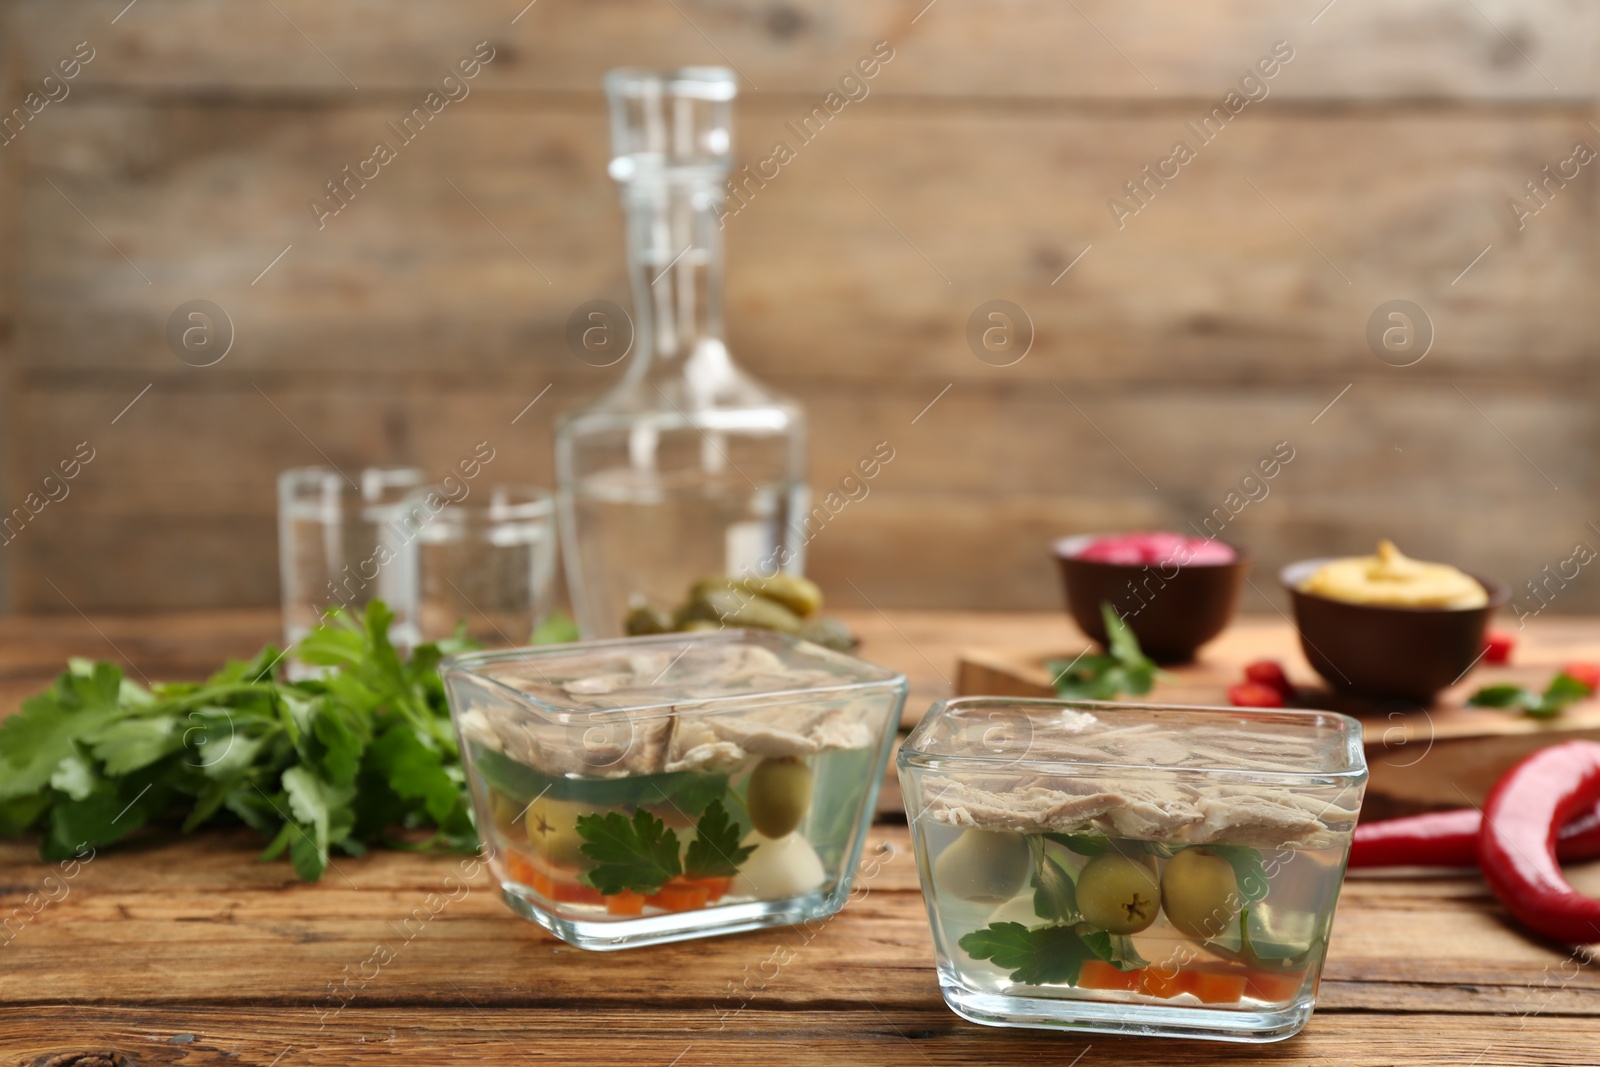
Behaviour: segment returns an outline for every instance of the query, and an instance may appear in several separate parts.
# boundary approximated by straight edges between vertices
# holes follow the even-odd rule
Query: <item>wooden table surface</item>
[[[103,852],[66,880],[22,842],[0,843],[0,919],[11,915],[9,942],[0,943],[0,1064],[71,1063],[51,1057],[102,1052],[133,1064],[353,1065],[400,1057],[406,1062],[645,1064],[958,1064],[974,1063],[1403,1065],[1594,1065],[1600,1062],[1600,974],[1588,957],[1534,942],[1513,929],[1477,877],[1350,878],[1341,899],[1316,1015],[1303,1035],[1276,1045],[1255,1047],[993,1029],[966,1023],[942,1005],[907,832],[890,817],[875,827],[857,884],[866,891],[820,931],[791,928],[611,954],[581,953],[511,915],[481,873],[465,893],[446,887],[462,858],[385,853],[340,860],[320,884],[298,884],[286,863],[256,864],[260,842],[242,830],[146,841]],[[274,636],[273,612],[242,611],[150,618],[0,619],[0,708],[41,685],[70,653],[121,659],[136,678],[194,677]],[[948,690],[961,646],[1080,641],[1059,617],[908,612],[854,616],[867,658],[908,671],[917,708]],[[1600,619],[1549,627],[1552,648],[1600,635]],[[1578,887],[1600,895],[1600,864],[1573,871]]]

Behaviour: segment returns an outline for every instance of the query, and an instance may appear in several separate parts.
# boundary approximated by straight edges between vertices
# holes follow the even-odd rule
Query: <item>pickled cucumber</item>
[[[839,619],[830,617],[822,617],[803,621],[798,632],[798,636],[815,644],[838,651],[850,651],[854,646],[855,641],[854,636],[845,624]]]
[[[823,599],[821,588],[814,582],[798,575],[778,574],[768,578],[751,576],[736,580],[736,586],[780,604],[798,616],[808,616],[820,609]]]
[[[626,617],[624,625],[626,633],[631,636],[639,636],[671,632],[673,628],[673,619],[669,614],[656,607],[646,605],[635,608]]]
[[[710,588],[704,590],[689,603],[684,610],[680,626],[692,620],[704,620],[721,624],[729,628],[746,627],[794,634],[800,628],[800,620],[796,615],[778,603],[753,594],[728,588]]]

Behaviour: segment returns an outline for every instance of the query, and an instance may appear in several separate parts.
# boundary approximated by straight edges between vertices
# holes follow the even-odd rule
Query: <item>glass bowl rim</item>
[[[860,690],[909,688],[904,674],[804,640],[790,634],[746,628],[728,628],[724,630],[614,638],[463,653],[446,657],[440,664],[441,677],[446,681],[459,676],[503,693],[529,713],[536,713],[558,723],[570,723],[576,716],[589,723],[625,719],[648,720],[673,717],[682,707],[700,713],[721,713],[716,706],[727,705],[726,712],[739,710],[757,702],[768,703],[785,699],[805,699]],[[481,671],[477,667],[514,660],[532,661],[553,658],[563,653],[609,649],[636,649],[685,642],[691,644],[716,644],[751,643],[766,647],[806,645],[808,653],[830,661],[843,659],[879,675],[827,685],[733,693],[717,696],[662,701],[619,708],[570,707],[554,705]],[[450,700],[451,710],[455,715],[455,702]]]
[[[1076,700],[995,696],[963,696],[936,701],[900,746],[895,762],[899,768],[916,771],[968,768],[993,772],[1002,767],[1019,774],[1046,774],[1058,777],[1088,777],[1109,769],[1128,772],[1132,777],[1169,777],[1175,775],[1199,775],[1262,783],[1301,783],[1309,781],[1365,780],[1369,773],[1363,745],[1363,727],[1359,719],[1343,713],[1318,709],[1254,709],[1231,706]],[[1213,713],[1239,720],[1266,722],[1308,722],[1313,718],[1334,722],[1343,727],[1345,763],[1342,767],[1301,770],[1172,766],[1168,764],[1140,764],[1105,761],[1081,762],[996,755],[930,753],[922,747],[938,722],[965,708],[986,706],[1079,711]]]

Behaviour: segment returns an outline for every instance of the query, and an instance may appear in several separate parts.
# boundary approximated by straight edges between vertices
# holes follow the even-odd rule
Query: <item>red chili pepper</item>
[[[1487,801],[1478,843],[1479,863],[1492,890],[1517,920],[1535,933],[1566,943],[1600,942],[1600,901],[1576,892],[1564,877],[1555,854],[1558,830],[1575,814],[1600,800],[1600,743],[1574,740],[1541,749],[1518,763],[1496,784]]]
[[[1483,818],[1478,810],[1467,808],[1359,824],[1356,828],[1348,866],[1352,868],[1399,867],[1473,867],[1478,863],[1477,843]],[[1557,856],[1564,862],[1577,862],[1600,857],[1600,802],[1562,826],[1557,843]]]
[[[1576,680],[1588,688],[1592,695],[1600,686],[1600,665],[1592,662],[1576,661],[1563,665],[1561,672]]]

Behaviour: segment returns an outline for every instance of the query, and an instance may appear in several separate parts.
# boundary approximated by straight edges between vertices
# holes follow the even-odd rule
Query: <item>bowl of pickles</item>
[[[822,614],[823,594],[818,584],[802,576],[779,573],[774,575],[711,576],[697,581],[689,588],[684,600],[671,611],[644,603],[633,608],[624,621],[624,631],[633,637],[675,632],[687,633],[715,631],[730,628],[748,628],[791,634],[824,647],[849,652],[858,641],[841,619]]]
[[[1367,774],[1358,721],[1339,714],[973,697],[937,703],[900,748],[898,768],[933,937],[941,992],[956,1014],[984,1024],[1260,1042],[1287,1038],[1309,1021]]]
[[[447,660],[441,670],[490,867],[510,908],[570,943],[586,949],[617,949],[808,921],[836,913],[848,895],[906,693],[905,677],[792,635],[758,630],[724,629],[469,654]]]

